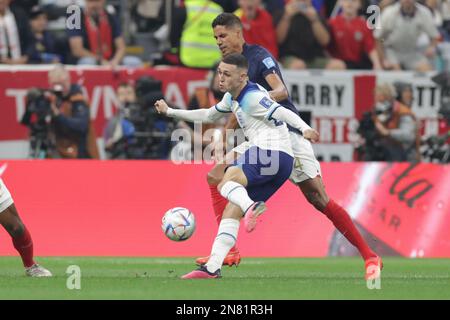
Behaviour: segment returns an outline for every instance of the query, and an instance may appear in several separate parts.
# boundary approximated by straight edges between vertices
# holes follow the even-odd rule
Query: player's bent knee
[[[24,225],[20,222],[18,223],[13,223],[5,224],[4,226],[6,230],[10,235],[10,236],[14,238],[19,237],[24,234],[25,229]]]
[[[215,174],[213,172],[209,172],[207,175],[207,181],[208,185],[212,186],[217,185],[220,183],[223,177],[219,177]]]
[[[319,193],[315,192],[309,192],[304,194],[308,202],[312,205],[317,209],[321,211],[324,209],[324,198],[323,200]]]
[[[218,164],[212,169],[208,172],[207,177],[207,181],[208,185],[218,185],[222,180],[224,176],[225,172],[226,166],[222,164]]]

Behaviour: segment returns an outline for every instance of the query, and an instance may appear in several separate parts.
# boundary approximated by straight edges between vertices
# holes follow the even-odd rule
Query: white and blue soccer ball
[[[162,219],[162,229],[164,233],[170,240],[177,241],[182,241],[186,240],[190,238],[194,232],[196,226],[194,214],[189,210],[185,208],[181,207],[176,207],[167,211],[164,215]]]

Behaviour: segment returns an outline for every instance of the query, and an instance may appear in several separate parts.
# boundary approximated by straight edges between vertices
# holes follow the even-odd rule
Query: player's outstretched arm
[[[297,129],[301,131],[305,139],[307,139],[314,143],[319,140],[319,135],[317,131],[313,129],[307,124],[303,120],[299,115],[286,108],[279,106],[270,114],[270,118],[282,121]]]
[[[211,123],[221,118],[225,113],[219,111],[216,106],[214,106],[208,109],[188,110],[182,110],[170,108],[165,101],[161,99],[155,102],[155,107],[158,113],[166,115],[166,116],[190,122],[196,122]]]

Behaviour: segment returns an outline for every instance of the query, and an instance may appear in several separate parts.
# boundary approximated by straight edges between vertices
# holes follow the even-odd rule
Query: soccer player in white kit
[[[299,189],[309,203],[313,205],[317,210],[325,215],[348,241],[357,248],[365,264],[366,279],[376,278],[383,265],[382,260],[369,246],[357,229],[347,211],[332,199],[325,190],[319,163],[316,159],[311,145],[306,136],[294,128],[288,126],[295,158],[295,164],[290,179]],[[248,73],[249,80],[260,85],[269,91],[270,97],[284,107],[297,114],[297,110],[290,98],[282,76],[281,71],[275,58],[262,46],[246,44],[243,35],[243,25],[238,17],[230,13],[222,13],[215,18],[212,25],[217,44],[224,57],[233,53],[241,53],[247,58],[249,66]],[[207,175],[207,180],[210,190],[213,208],[216,221],[220,223],[223,211],[228,202],[217,190],[217,186],[223,177],[226,163],[218,161],[214,167]],[[241,258],[238,248],[234,246],[224,260],[224,265],[239,265]],[[235,148],[226,157],[236,157],[242,154],[247,147],[245,143]],[[199,266],[208,262],[209,257],[197,257],[196,262]],[[229,121],[228,128],[234,128],[233,121]]]
[[[234,113],[249,142],[249,148],[236,160],[230,165],[218,187],[221,195],[229,201],[222,217],[217,236],[212,247],[211,255],[207,263],[182,277],[184,279],[194,279],[217,278],[221,276],[220,271],[224,259],[236,242],[241,218],[243,218],[247,233],[254,230],[258,216],[265,211],[265,203],[284,183],[289,177],[292,171],[294,159],[287,123],[301,131],[304,136],[314,141],[318,141],[318,133],[310,127],[296,114],[280,105],[271,99],[267,91],[263,87],[249,81],[247,76],[248,64],[247,60],[242,54],[232,54],[225,57],[219,65],[218,70],[220,91],[226,92],[222,101],[209,109],[189,110],[175,110],[168,107],[164,100],[159,100],[154,104],[158,111],[168,116],[187,121],[214,122],[228,113]]]
[[[15,248],[21,256],[26,275],[33,277],[50,277],[52,276],[51,272],[35,262],[33,254],[33,243],[31,235],[21,220],[19,216],[12,197],[1,178],[0,179],[0,224],[4,227],[11,237]]]

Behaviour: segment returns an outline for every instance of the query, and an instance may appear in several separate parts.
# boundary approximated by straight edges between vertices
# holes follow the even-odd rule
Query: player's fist
[[[154,105],[158,113],[163,114],[167,114],[168,106],[166,102],[162,99],[158,100],[157,100]]]
[[[319,140],[319,134],[316,130],[312,129],[306,129],[303,133],[304,138],[314,143],[318,142]]]

